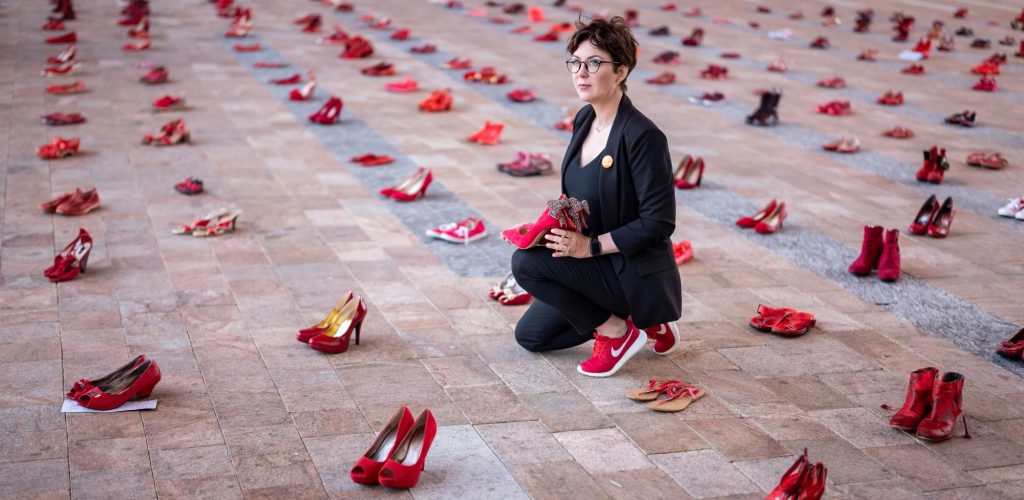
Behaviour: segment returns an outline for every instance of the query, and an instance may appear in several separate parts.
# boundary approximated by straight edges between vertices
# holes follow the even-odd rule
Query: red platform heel
[[[133,369],[130,373],[107,384],[94,386],[87,391],[78,395],[78,405],[95,410],[110,410],[121,406],[132,398],[144,399],[150,396],[153,390],[162,377],[158,366],[154,360],[147,359]]]
[[[905,401],[900,409],[889,419],[889,427],[914,433],[921,421],[930,410],[932,405],[932,395],[933,387],[939,371],[934,367],[925,367],[910,373]]]
[[[312,349],[329,353],[344,353],[348,348],[353,332],[355,333],[355,345],[359,344],[361,325],[367,314],[367,308],[361,298],[354,296],[342,309],[336,317],[334,322],[323,332],[309,339],[309,345]]]
[[[414,419],[407,407],[402,406],[392,417],[387,425],[383,428],[369,448],[363,454],[352,468],[349,475],[352,481],[360,484],[371,485],[378,485],[378,476],[387,459],[395,453],[397,447],[403,440],[414,423]]]
[[[933,386],[931,411],[919,424],[915,433],[917,437],[931,441],[943,441],[952,437],[958,415],[963,418],[966,438],[970,438],[965,416],[962,410],[962,394],[965,380],[963,375],[955,372],[948,372]]]
[[[322,333],[334,323],[344,307],[354,296],[352,291],[348,291],[336,304],[325,319],[311,327],[299,330],[296,337],[299,342],[306,343],[312,338]]]
[[[546,235],[554,228],[567,229],[571,231],[579,231],[586,226],[585,219],[590,213],[589,205],[586,200],[579,200],[562,195],[559,199],[547,201],[547,208],[533,224],[523,224],[506,230],[501,233],[502,239],[521,249],[528,249],[541,245]]]
[[[77,400],[79,395],[92,389],[93,387],[107,385],[118,379],[122,378],[147,359],[144,353],[112,372],[102,377],[93,380],[84,378],[75,382],[66,394],[67,399]]]
[[[382,467],[378,476],[378,480],[382,486],[397,488],[411,488],[416,485],[425,465],[425,461],[437,431],[437,424],[431,412],[428,408],[418,416],[405,436]]]

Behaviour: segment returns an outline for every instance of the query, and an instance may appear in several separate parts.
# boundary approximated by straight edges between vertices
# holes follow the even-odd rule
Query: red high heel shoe
[[[691,35],[685,38],[681,42],[683,46],[695,47],[700,46],[703,40],[705,32],[702,28],[696,28],[692,31]]]
[[[934,367],[925,367],[910,373],[905,401],[902,406],[889,420],[889,427],[914,433],[919,424],[930,411],[932,404],[932,392],[935,381],[938,377],[938,369]]]
[[[235,10],[237,14],[228,29],[224,34],[225,37],[230,38],[245,38],[253,28],[252,21],[252,13],[250,8],[240,9],[240,8]]]
[[[675,72],[670,71],[666,71],[656,76],[646,80],[647,83],[657,85],[669,85],[675,83],[677,77]]]
[[[284,85],[297,84],[302,82],[302,76],[298,73],[296,73],[291,76],[282,78],[274,79],[269,80],[269,83],[277,85]]]
[[[437,91],[436,91],[418,104],[418,108],[422,111],[429,112],[443,112],[452,110],[453,98],[451,93],[451,89],[442,89]]]
[[[873,270],[877,268],[882,251],[883,245],[883,236],[884,228],[879,226],[864,226],[864,234],[861,251],[857,259],[849,266],[848,271],[853,274],[860,276],[868,276]]]
[[[77,53],[77,49],[75,44],[71,44],[62,51],[61,53],[56,56],[49,56],[46,62],[50,64],[59,65],[75,60]]]
[[[151,46],[151,39],[146,38],[148,39],[144,39],[142,43],[138,43],[130,42],[125,44],[122,48],[123,51],[130,52],[143,51],[148,50]]]
[[[342,309],[335,318],[334,322],[327,327],[322,333],[310,338],[308,343],[311,349],[329,353],[344,353],[348,348],[353,332],[355,333],[355,345],[359,344],[361,325],[367,314],[367,308],[361,298],[354,296]]]
[[[73,31],[66,34],[58,36],[50,37],[45,39],[45,43],[50,44],[62,44],[77,43],[77,37],[76,32]]]
[[[414,419],[407,407],[402,406],[392,417],[389,422],[380,432],[373,443],[360,457],[349,473],[352,481],[360,484],[371,485],[378,485],[378,476],[387,459],[394,454],[397,447],[403,440],[414,423]]]
[[[147,134],[143,137],[142,142],[144,144],[159,146],[170,146],[190,142],[190,134],[183,119],[176,119],[166,123],[162,126],[158,135]]]
[[[242,212],[238,209],[224,215],[202,228],[195,228],[191,235],[197,237],[212,237],[235,231],[237,227],[237,221]]]
[[[761,221],[765,219],[769,214],[774,212],[777,206],[777,201],[773,199],[764,209],[750,216],[746,216],[742,217],[736,221],[736,225],[743,228],[753,228]]]
[[[310,98],[317,84],[315,72],[311,70],[309,73],[309,81],[306,85],[299,89],[292,89],[289,95],[289,99],[293,101],[304,101]]]
[[[177,97],[169,95],[165,95],[153,101],[153,106],[156,111],[171,111],[184,109],[185,105],[185,99],[182,97]]]
[[[48,144],[43,145],[37,148],[36,154],[39,158],[51,160],[61,159],[68,156],[72,156],[78,153],[81,140],[77,137],[73,137],[65,139],[57,136]]]
[[[425,196],[426,191],[432,181],[432,170],[420,167],[413,175],[397,186],[384,188],[379,193],[383,195],[399,201],[414,201]]]
[[[1000,343],[997,349],[997,354],[1008,359],[1021,359],[1024,354],[1024,327],[1009,339]]]
[[[937,209],[927,226],[927,234],[932,237],[939,238],[944,238],[948,236],[952,222],[956,212],[956,208],[952,197],[947,197],[944,201],[940,208]]]
[[[361,69],[362,74],[370,76],[393,76],[396,72],[393,63],[382,62],[375,65]]]
[[[939,209],[939,201],[933,193],[925,202],[920,209],[912,224],[908,228],[908,232],[917,235],[922,235],[926,234],[931,223]]]
[[[325,319],[313,326],[299,330],[296,337],[299,342],[306,343],[312,338],[326,331],[332,324],[336,322],[338,316],[344,308],[344,307],[354,296],[353,291],[348,291],[336,304]]]
[[[397,82],[390,82],[385,85],[385,89],[391,92],[400,93],[406,93],[413,92],[419,89],[418,82],[408,75],[401,81]]]
[[[358,36],[347,39],[345,45],[346,49],[339,57],[346,59],[352,59],[365,58],[371,56],[374,50],[372,45],[368,39]]]
[[[140,78],[140,82],[151,85],[159,84],[167,82],[169,77],[169,71],[163,66],[156,66]]]
[[[755,232],[762,234],[771,234],[782,228],[783,222],[786,218],[788,214],[785,202],[780,202],[776,205],[775,209],[768,214],[759,222],[754,227]]]
[[[78,402],[80,406],[96,410],[111,410],[119,407],[131,399],[143,399],[148,398],[162,377],[158,366],[154,360],[148,358],[123,377],[112,381],[108,384],[98,385],[78,395]]]
[[[436,421],[429,409],[425,409],[416,419],[405,436],[398,444],[381,469],[378,478],[381,485],[396,488],[411,488],[416,485],[425,465],[425,461],[437,431]]]
[[[797,309],[787,308],[772,308],[759,304],[757,311],[758,315],[750,320],[750,326],[760,331],[769,332],[787,316],[796,313]]]
[[[324,125],[330,125],[336,123],[343,108],[343,102],[339,97],[332,96],[317,112],[309,116],[309,120],[312,122]]]
[[[66,394],[66,399],[77,400],[81,393],[87,392],[97,385],[108,385],[117,380],[127,375],[135,368],[147,360],[144,353],[109,374],[93,380],[85,378],[75,382]]]
[[[499,141],[500,135],[503,129],[503,124],[499,123],[493,123],[489,121],[485,121],[484,128],[468,137],[467,140],[484,145],[496,145]]]
[[[130,29],[129,28],[128,35],[129,37],[134,38],[146,39],[150,38],[149,34],[150,28],[148,18],[142,18],[137,25]]]
[[[80,273],[84,273],[93,244],[91,236],[84,228],[80,228],[79,235],[59,253],[55,256],[53,265],[44,270],[43,274],[52,282],[61,282],[70,280],[78,277]]]
[[[533,224],[523,224],[502,231],[501,238],[520,249],[527,249],[542,245],[545,236],[554,228],[559,228],[577,232],[587,227],[585,219],[590,213],[589,205],[586,200],[578,200],[574,198],[568,198],[563,194],[559,199],[547,201],[547,208]]]
[[[877,267],[877,276],[881,281],[890,282],[898,280],[901,272],[901,264],[898,238],[899,232],[895,229],[884,232],[884,239],[882,244],[882,248]]]
[[[318,14],[313,14],[311,18],[306,22],[301,31],[304,33],[318,33],[321,31],[322,23],[322,17]]]
[[[68,61],[70,62],[63,63],[59,65],[45,68],[41,71],[41,76],[47,77],[70,74],[76,72],[81,65],[81,63],[74,61]]]
[[[675,187],[679,189],[693,189],[700,186],[702,178],[704,172],[705,162],[702,157],[698,157],[685,168],[681,176],[675,179]]]
[[[778,486],[766,497],[766,500],[790,500],[796,497],[805,478],[813,467],[809,462],[807,447],[804,452],[791,466],[783,475]]]
[[[350,36],[339,26],[335,26],[333,32],[329,35],[322,37],[317,40],[317,44],[328,45],[345,45]]]
[[[915,435],[920,438],[931,441],[943,441],[949,439],[954,431],[957,417],[963,417],[965,437],[970,438],[965,416],[962,410],[962,394],[965,380],[963,375],[955,372],[947,372],[934,385],[932,392],[931,410],[925,418],[918,424]]]
[[[827,468],[819,462],[814,465],[812,470],[809,470],[800,487],[800,491],[797,500],[820,500],[823,495],[826,486]]]

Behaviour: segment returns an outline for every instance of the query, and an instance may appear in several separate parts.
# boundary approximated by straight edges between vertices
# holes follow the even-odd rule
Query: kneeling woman
[[[670,239],[675,227],[675,205],[671,162],[665,135],[629,101],[625,81],[637,62],[637,42],[624,20],[620,17],[577,24],[577,30],[569,40],[567,66],[579,98],[587,104],[575,116],[573,134],[562,164],[562,194],[588,203],[590,211],[583,233],[556,229],[546,236],[545,246],[514,252],[511,269],[519,285],[537,299],[520,320],[515,332],[518,343],[532,352],[569,348],[595,338],[592,357],[579,365],[579,372],[591,376],[610,376],[645,345],[647,336],[655,339],[656,353],[667,354],[680,342],[675,324],[681,313],[681,287]]]

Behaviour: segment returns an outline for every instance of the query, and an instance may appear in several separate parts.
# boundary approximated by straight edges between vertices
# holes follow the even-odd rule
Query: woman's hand
[[[557,228],[553,228],[550,233],[545,236],[547,242],[545,246],[550,249],[554,250],[553,257],[573,257],[579,259],[587,258],[591,257],[590,244],[590,239],[580,233]]]

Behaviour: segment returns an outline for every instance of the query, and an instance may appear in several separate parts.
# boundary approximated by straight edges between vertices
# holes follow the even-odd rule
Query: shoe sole
[[[662,355],[668,355],[677,350],[681,342],[681,338],[676,322],[670,322],[668,324],[675,341],[672,347],[667,350],[663,352],[659,352],[656,350],[654,350],[655,354]]]
[[[640,351],[641,351],[646,344],[643,332],[638,332],[637,340],[630,347],[613,367],[611,370],[601,373],[591,373],[583,371],[581,367],[577,365],[577,371],[582,374],[587,376],[600,378],[612,376],[632,357]]]

